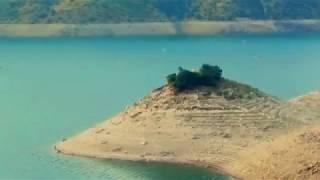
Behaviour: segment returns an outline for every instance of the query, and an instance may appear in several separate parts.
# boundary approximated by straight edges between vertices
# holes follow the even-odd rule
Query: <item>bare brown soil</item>
[[[76,136],[58,143],[55,147],[57,151],[65,154],[99,158],[129,160],[158,161],[193,164],[232,173],[240,177],[254,177],[240,173],[246,168],[257,168],[261,166],[244,163],[245,167],[236,164],[243,155],[251,150],[260,154],[260,151],[255,149],[259,144],[272,141],[285,132],[315,123],[320,114],[319,93],[315,93],[286,102],[280,100],[264,94],[257,94],[249,89],[245,98],[227,99],[218,95],[211,88],[202,88],[176,94],[170,86],[164,86],[132,105],[127,107],[124,111],[112,118]],[[300,149],[300,147],[295,147],[295,140],[291,140],[287,150]],[[318,163],[315,162],[311,167],[307,166],[306,169],[317,169]],[[284,169],[276,168],[272,170],[281,172],[287,168],[283,165]],[[261,153],[270,153],[265,148],[261,148]],[[274,155],[280,162],[282,155]],[[311,148],[307,144],[301,148]],[[270,169],[270,174],[278,174]],[[257,159],[258,156],[249,155]],[[283,148],[287,147],[284,141]],[[306,158],[312,157],[310,153]],[[293,134],[286,137],[294,137]],[[280,180],[283,176],[277,176]],[[313,101],[317,101],[314,105]]]

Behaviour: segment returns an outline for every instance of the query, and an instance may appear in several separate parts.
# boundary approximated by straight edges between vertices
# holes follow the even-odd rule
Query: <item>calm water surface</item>
[[[113,39],[109,38],[82,38],[14,39],[0,38],[0,144],[0,179],[30,178],[35,179],[87,178],[148,180],[152,179],[197,180],[224,179],[222,177],[203,169],[157,163],[150,164],[127,162],[94,160],[68,157],[55,154],[52,148],[53,144],[62,138],[74,134],[91,126],[121,111],[126,105],[135,101],[163,83],[166,75],[176,71],[178,66],[189,68],[199,67],[202,63],[218,64],[224,69],[226,77],[251,84],[268,93],[287,99],[313,90],[320,89],[320,50],[320,34],[293,34],[289,35],[243,35],[195,38],[191,37],[172,38],[168,37],[130,38]]]

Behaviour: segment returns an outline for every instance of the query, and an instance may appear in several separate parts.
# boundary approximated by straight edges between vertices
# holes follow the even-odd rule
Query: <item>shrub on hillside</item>
[[[199,85],[200,85],[201,79],[199,73],[192,72],[188,70],[181,68],[179,68],[179,73],[177,75],[175,83],[174,81],[174,86],[179,90],[191,89]]]
[[[176,81],[177,75],[178,74],[174,73],[167,76],[167,82],[170,84],[174,83]]]
[[[182,91],[188,89],[192,89],[199,86],[210,86],[217,87],[222,78],[222,69],[218,66],[212,66],[207,64],[203,64],[199,71],[194,72],[184,69],[180,67],[179,70],[178,74],[171,74],[167,76],[167,80],[169,84],[173,85],[178,91]]]
[[[216,86],[218,84],[222,77],[222,69],[218,66],[213,66],[206,64],[204,64],[200,69],[199,74],[200,72],[201,80],[203,81],[202,84],[205,85],[212,86]]]

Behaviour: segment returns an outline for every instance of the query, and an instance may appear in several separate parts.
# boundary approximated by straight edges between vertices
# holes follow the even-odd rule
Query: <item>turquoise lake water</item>
[[[320,34],[298,34],[241,35],[206,37],[183,37],[113,38],[46,38],[42,39],[26,38],[0,38],[0,140],[1,144],[0,153],[0,179],[17,179],[21,178],[38,179],[97,179],[168,180],[201,180],[222,179],[224,178],[204,169],[158,163],[139,163],[116,161],[106,161],[72,157],[57,155],[52,148],[55,142],[79,132],[121,111],[124,107],[145,95],[153,89],[163,84],[167,74],[177,71],[178,66],[192,69],[204,63],[216,64],[221,66],[225,72],[225,77],[248,83],[270,94],[286,99],[315,90],[320,89]]]

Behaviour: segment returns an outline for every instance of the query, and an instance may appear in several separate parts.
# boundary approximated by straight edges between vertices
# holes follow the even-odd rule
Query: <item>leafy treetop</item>
[[[207,64],[203,64],[199,71],[191,71],[184,69],[181,67],[179,67],[179,72],[177,73],[171,74],[167,76],[167,80],[168,84],[169,84],[176,88],[176,90],[181,91],[189,89],[193,89],[200,86],[208,86],[217,87],[219,84],[222,78],[222,69],[218,66],[212,66]]]

